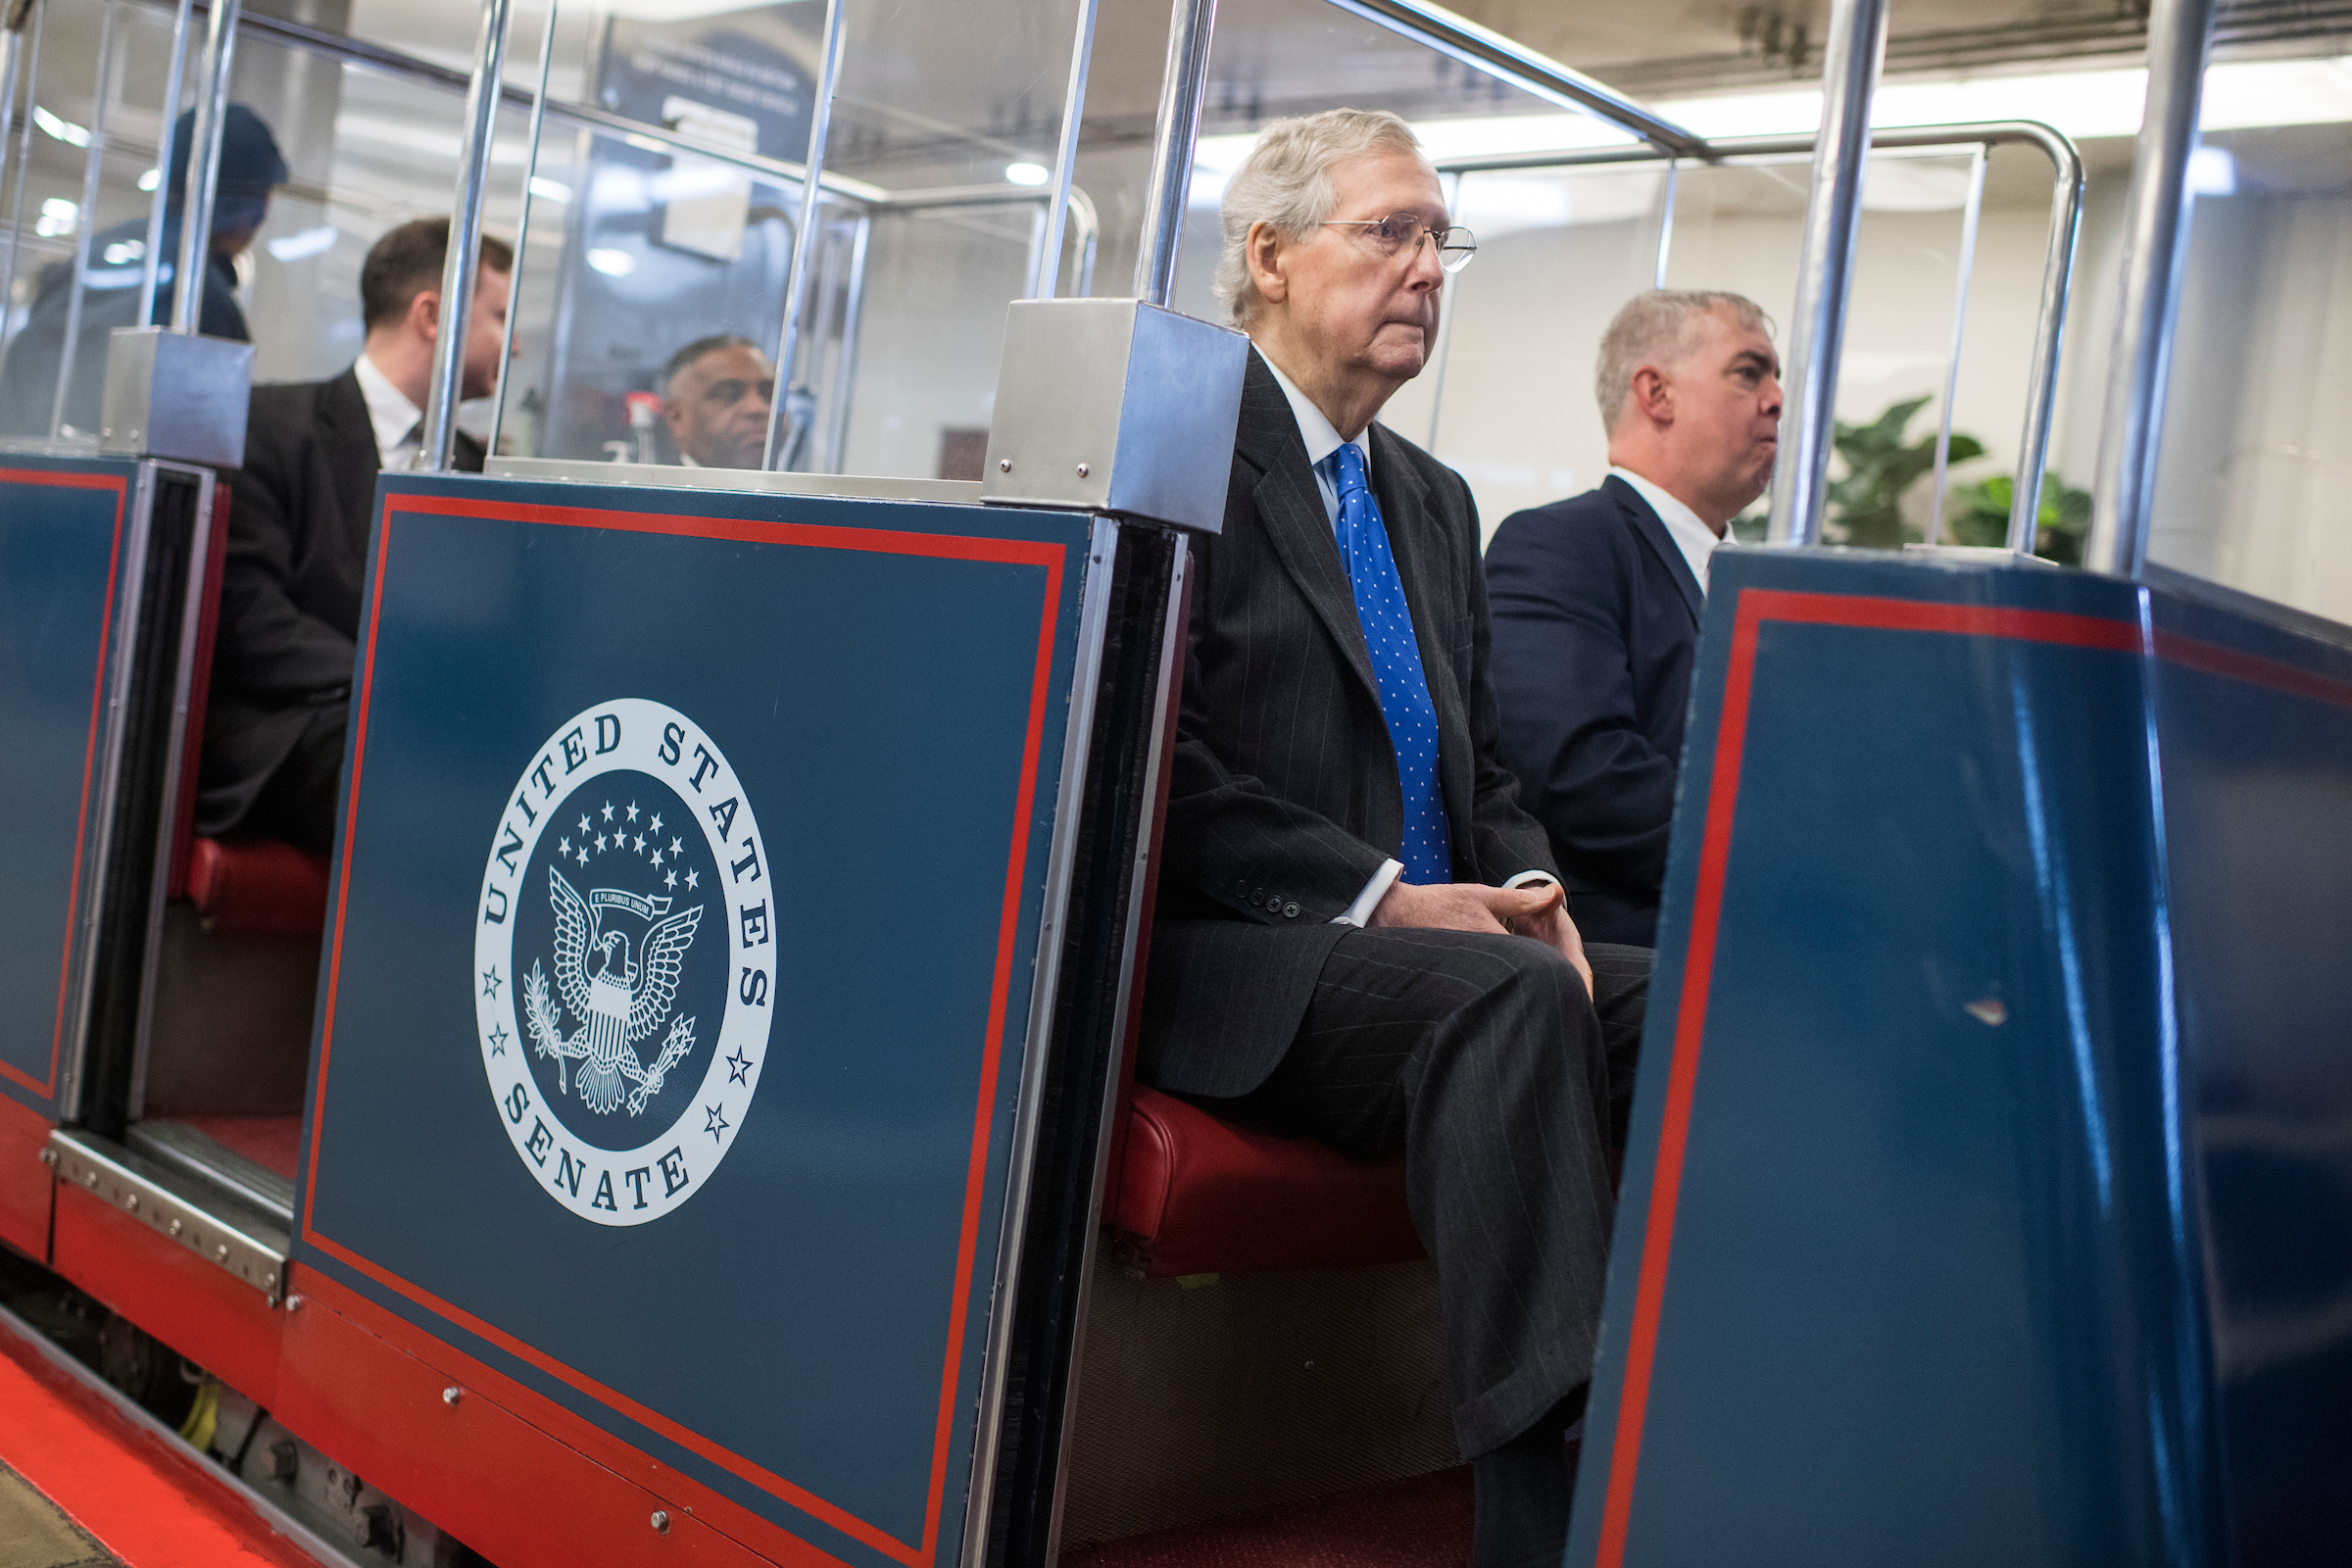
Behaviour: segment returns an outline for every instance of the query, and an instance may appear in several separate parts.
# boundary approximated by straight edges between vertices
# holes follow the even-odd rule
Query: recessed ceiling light
[[[1052,177],[1051,172],[1043,166],[1029,162],[1015,162],[1004,166],[1004,176],[1009,183],[1022,186],[1041,186],[1047,184]]]
[[[592,269],[606,275],[615,277],[625,276],[632,272],[636,265],[635,258],[623,250],[600,248],[587,251],[586,260]]]

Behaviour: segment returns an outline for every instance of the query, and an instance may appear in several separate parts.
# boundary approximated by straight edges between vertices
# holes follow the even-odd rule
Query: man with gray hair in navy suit
[[[1622,307],[1603,337],[1596,369],[1596,398],[1609,437],[1609,474],[1594,491],[1512,515],[1497,530],[1484,560],[1494,617],[1494,680],[1500,710],[1502,755],[1520,780],[1528,808],[1544,825],[1579,925],[1591,940],[1652,946],[1697,635],[1713,557],[1734,518],[1770,484],[1782,403],[1778,360],[1764,313],[1745,297],[1722,292],[1650,291]]]
[[[1524,811],[1497,750],[1476,508],[1461,477],[1374,419],[1390,396],[1423,368],[1435,338],[1444,277],[1470,260],[1476,240],[1451,220],[1436,174],[1404,122],[1390,114],[1337,110],[1269,125],[1225,194],[1217,294],[1251,339],[1222,533],[1197,544],[1190,638],[1144,1018],[1143,1073],[1160,1088],[1364,1158],[1403,1152],[1412,1218],[1437,1270],[1456,1440],[1477,1481],[1477,1568],[1557,1567],[1569,1505],[1565,1438],[1589,1388],[1613,1208],[1609,1169],[1647,990],[1648,953],[1585,945],[1568,914],[1542,827]]]

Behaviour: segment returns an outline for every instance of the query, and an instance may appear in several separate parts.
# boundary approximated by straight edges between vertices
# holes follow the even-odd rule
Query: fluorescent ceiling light
[[[2186,188],[2193,196],[2230,196],[2236,191],[2234,158],[2229,149],[2218,146],[2201,146],[2191,151],[2186,170]]]
[[[1872,120],[1875,126],[1907,126],[2015,119],[2040,120],[2076,139],[2136,135],[2148,88],[2145,69],[2132,68],[1930,79],[1888,78],[1874,99]],[[2225,62],[2209,67],[2203,87],[2200,125],[2204,131],[2352,122],[2352,69],[2341,59]],[[1821,123],[1821,92],[1815,88],[1785,88],[1660,100],[1652,106],[1659,115],[1709,138],[1755,135],[1811,135]]]
[[[569,186],[560,181],[544,176],[533,175],[529,182],[529,190],[532,195],[545,200],[566,203],[571,198],[572,192]]]
[[[339,236],[339,230],[333,225],[319,225],[269,241],[267,247],[270,255],[281,263],[292,263],[321,254],[331,249]]]
[[[161,170],[151,168],[139,175],[136,187],[143,192],[151,192],[156,189],[161,179]]]
[[[30,111],[34,123],[48,135],[76,147],[88,147],[91,134],[86,127],[64,120],[44,108],[36,106]]]
[[[667,23],[695,20],[721,15],[765,9],[772,5],[803,3],[803,0],[606,0],[602,9],[612,17],[636,21]]]
[[[36,235],[46,238],[63,236],[74,232],[78,225],[79,210],[77,203],[62,198],[49,198],[42,201],[35,226]]]
[[[126,240],[107,244],[102,253],[102,260],[106,265],[119,267],[143,258],[146,249],[142,240]]]
[[[635,259],[625,251],[600,247],[587,252],[586,261],[592,269],[608,276],[618,277],[626,276],[634,270],[636,264]]]
[[[1043,186],[1052,178],[1051,172],[1043,166],[1029,162],[1016,162],[1005,165],[1003,177],[1009,183],[1021,186]]]

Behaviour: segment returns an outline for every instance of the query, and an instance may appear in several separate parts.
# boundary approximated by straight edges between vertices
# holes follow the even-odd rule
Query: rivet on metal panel
[[[47,1166],[54,1167],[58,1162],[58,1153],[54,1149],[44,1148],[39,1152],[40,1162]]]
[[[999,466],[1001,472],[1010,472],[1012,467],[1012,461],[1008,458],[1000,459]]]
[[[1076,475],[1083,478],[1089,475],[1090,467],[1087,463],[1082,462],[1076,465]]]
[[[285,1308],[289,1313],[299,1310],[307,1298],[299,1294],[289,1294],[285,1299]]]
[[[230,1253],[230,1249],[227,1244],[221,1243],[215,1248],[215,1255],[218,1260],[225,1262]]]
[[[96,1170],[92,1169],[83,1171],[82,1180],[86,1189],[94,1190],[98,1183],[99,1177]]]
[[[670,1523],[668,1512],[658,1509],[652,1512],[650,1521],[652,1528],[658,1533],[665,1536],[668,1532]]]
[[[184,1228],[184,1221],[176,1216],[170,1220],[168,1230],[170,1235],[175,1238],[181,1235]]]
[[[464,1392],[457,1386],[450,1386],[443,1390],[442,1396],[445,1403],[453,1407],[460,1403]]]
[[[125,1196],[123,1200],[126,1210],[136,1213],[140,1205],[139,1197],[134,1193]]]

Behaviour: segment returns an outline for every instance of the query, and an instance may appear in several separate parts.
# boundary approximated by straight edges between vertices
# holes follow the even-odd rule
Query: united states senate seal
[[[621,1227],[655,1221],[691,1199],[723,1160],[750,1114],[768,1042],[774,970],[774,890],[751,799],[714,739],[664,703],[623,697],[576,713],[531,754],[500,818],[485,867],[471,981],[483,1065],[500,1123],[533,1181],[579,1217]]]

